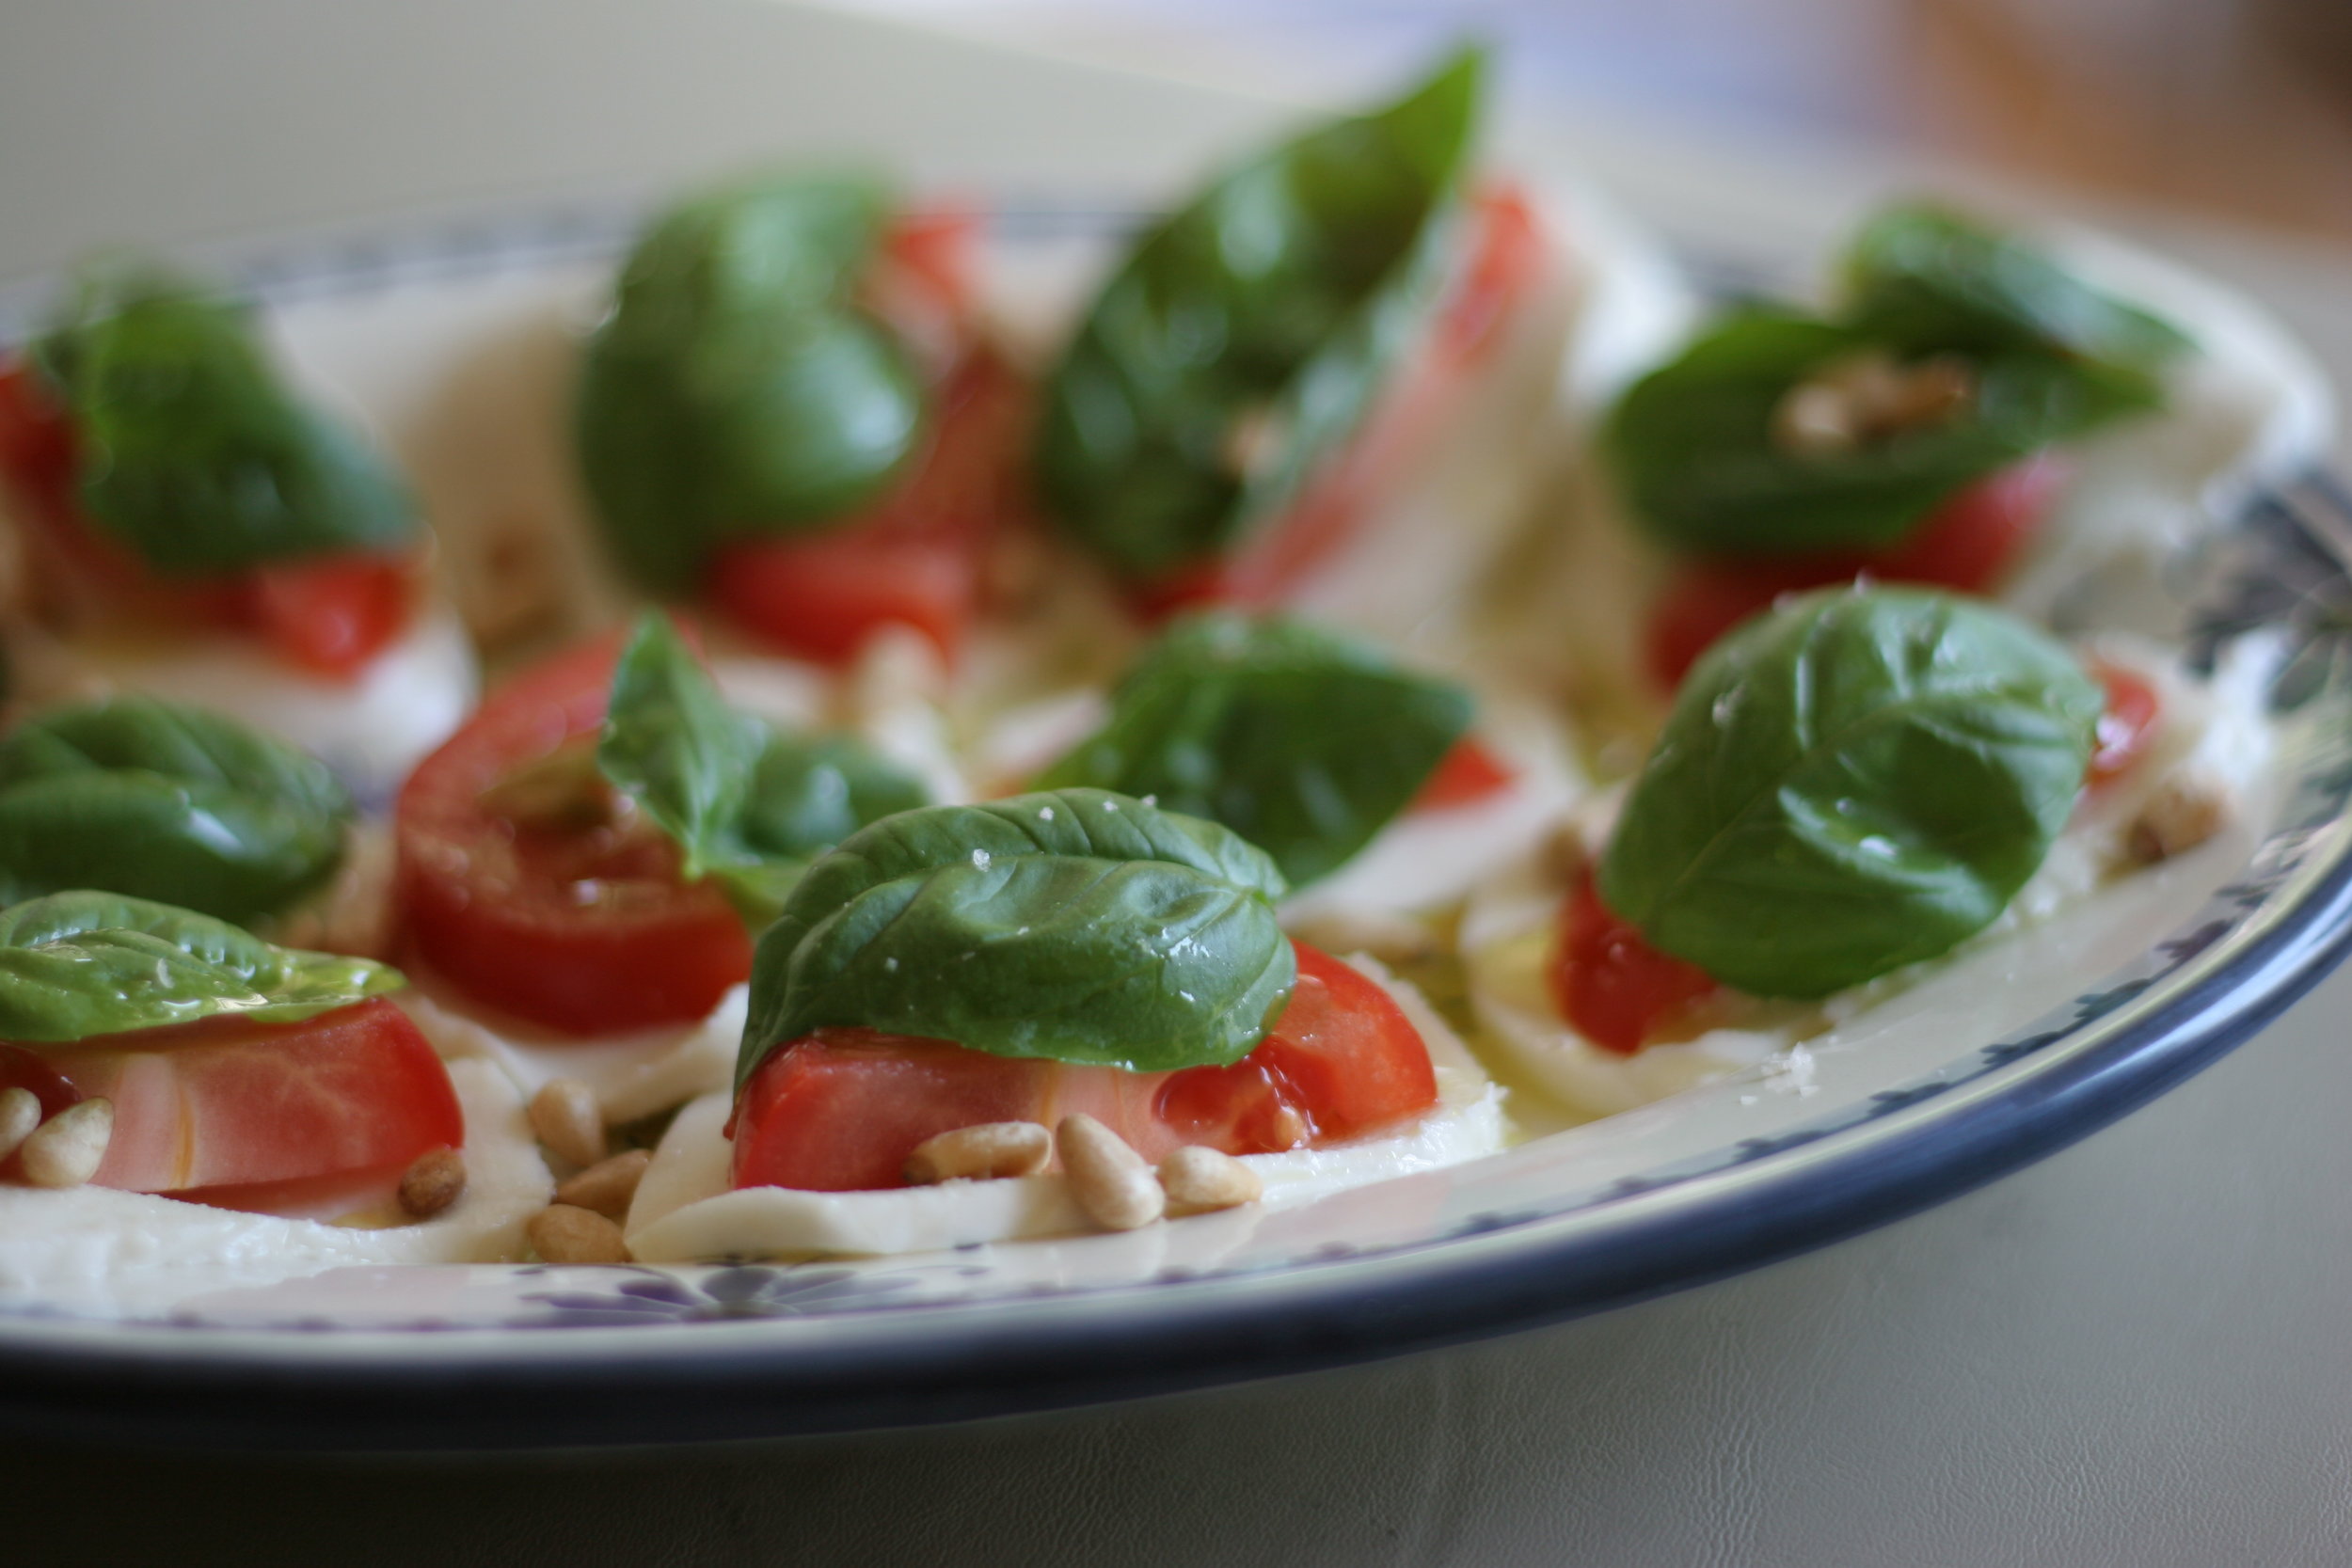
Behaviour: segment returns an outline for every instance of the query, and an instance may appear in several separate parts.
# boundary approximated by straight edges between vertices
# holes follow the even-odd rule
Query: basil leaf
[[[346,790],[325,765],[302,752],[202,710],[138,695],[51,709],[0,739],[0,904],[72,888],[94,888],[180,905],[240,924],[275,913],[326,879],[340,863],[354,805]]]
[[[1852,299],[1831,319],[1758,304],[1737,307],[1672,362],[1637,381],[1617,403],[1603,433],[1604,451],[1635,520],[1661,543],[1679,550],[1728,557],[1893,546],[1956,491],[2040,450],[2162,404],[2161,365],[2186,341],[2158,320],[2094,290],[2024,244],[1941,214],[1901,209],[1866,230],[1846,266]],[[1905,362],[1944,356],[1965,365],[1976,394],[1956,417],[1842,451],[1791,451],[1774,438],[1775,413],[1790,390],[1841,360],[1877,351]]]
[[[847,736],[792,736],[730,706],[667,616],[650,610],[641,618],[616,665],[608,714],[596,758],[605,780],[631,798],[682,851],[682,875],[690,881],[717,875],[755,930],[770,921],[808,859],[880,816],[925,803],[920,784]]]
[[[2058,356],[2103,368],[2139,397],[2138,406],[2154,406],[2162,394],[2155,372],[2190,346],[2190,340],[2169,323],[2089,285],[2044,254],[2014,237],[1987,229],[1961,214],[1931,206],[1899,206],[1876,216],[1852,242],[1842,267],[1848,301],[1843,316],[1861,335],[1913,356],[1947,351],[1985,356],[2022,351]]]
[[[1236,1061],[1257,1044],[1295,982],[1295,958],[1271,907],[1287,886],[1269,858],[1223,828],[1099,790],[1071,789],[901,813],[864,829],[812,865],[757,946],[738,1088],[773,1050],[825,1025],[857,1026],[952,1041],[987,1053],[1153,1070]]]
[[[406,983],[399,972],[370,960],[276,947],[224,921],[141,899],[78,890],[34,899],[0,912],[0,1037],[17,1043],[60,1043],[230,1015],[271,1023],[295,1022],[397,990]]]
[[[1708,653],[1685,680],[1662,736],[1632,789],[1598,872],[1602,898],[1658,946],[1739,989],[1761,995],[1820,997],[1945,952],[1994,919],[2041,863],[2077,800],[2104,699],[2069,651],[2036,629],[1982,603],[1936,593],[1884,589],[1815,593],[1746,625]]]
[[[106,271],[86,275],[73,310],[36,345],[36,357],[69,415],[74,434],[82,505],[93,521],[162,575],[185,577],[219,575],[286,559],[342,551],[390,552],[407,548],[418,532],[414,502],[389,465],[355,433],[299,401],[278,375],[243,309],[167,274]]]
[[[1355,432],[1391,366],[1435,303],[1484,78],[1483,55],[1464,51],[1392,105],[1320,128],[1233,169],[1184,208],[1147,231],[1098,297],[1045,390],[1036,463],[1042,498],[1069,531],[1126,578],[1150,578],[1217,552],[1289,504],[1325,457]],[[1258,454],[1245,467],[1233,461],[1238,437],[1255,431]]]
[[[1294,887],[1342,865],[1408,804],[1470,723],[1472,700],[1460,688],[1406,672],[1374,649],[1298,623],[1214,612],[1179,621],[1155,642],[1118,689],[1104,727],[1044,771],[1038,787],[1089,785],[1152,799],[1160,807],[1217,821],[1267,852]]]
[[[713,546],[733,538],[822,530],[879,495],[897,477],[923,436],[927,410],[919,377],[894,334],[857,304],[854,292],[880,246],[890,202],[879,182],[846,176],[775,176],[714,192],[663,214],[630,254],[621,276],[615,310],[589,341],[575,414],[583,474],[612,546],[627,569],[665,593],[690,589]]]

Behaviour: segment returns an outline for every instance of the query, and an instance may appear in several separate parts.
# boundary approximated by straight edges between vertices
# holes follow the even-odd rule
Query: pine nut
[[[625,1216],[653,1156],[650,1151],[640,1148],[614,1154],[584,1169],[559,1185],[555,1191],[556,1202],[586,1210],[617,1221]]]
[[[1052,1133],[1042,1124],[1027,1121],[1007,1121],[974,1125],[941,1133],[918,1145],[908,1157],[903,1172],[908,1183],[921,1185],[954,1180],[991,1180],[1031,1176],[1044,1169],[1052,1154]]]
[[[42,1120],[40,1101],[31,1091],[21,1087],[12,1087],[0,1094],[0,1160],[7,1160]]]
[[[103,1163],[113,1132],[114,1109],[110,1100],[101,1098],[82,1101],[50,1117],[25,1137],[19,1150],[24,1176],[33,1185],[48,1188],[71,1188],[89,1181]]]
[[[1090,1218],[1108,1230],[1129,1230],[1148,1224],[1161,1216],[1166,1198],[1150,1166],[1132,1148],[1103,1123],[1084,1114],[1064,1117],[1057,1129],[1057,1145],[1073,1197]]]
[[[1263,1196],[1263,1182],[1258,1174],[1234,1157],[1206,1146],[1186,1146],[1170,1152],[1159,1165],[1159,1179],[1171,1214],[1194,1213],[1226,1209],[1255,1201]]]
[[[431,1218],[451,1207],[465,1191],[469,1176],[462,1153],[446,1146],[425,1151],[405,1171],[398,1188],[398,1202],[405,1212],[418,1219]]]
[[[1804,382],[1791,388],[1774,406],[1772,426],[1772,442],[1783,451],[1801,456],[1826,456],[1851,451],[1858,443],[1859,434],[1849,398],[1841,388],[1817,382]]]
[[[530,1219],[525,1231],[533,1249],[544,1261],[553,1264],[605,1264],[628,1262],[631,1258],[618,1225],[605,1216],[574,1205],[554,1203]]]
[[[2228,786],[2212,778],[2195,774],[2177,774],[2160,784],[2132,823],[2128,834],[2128,851],[2135,861],[2148,865],[2185,852],[2210,840],[2228,823],[2233,807]]]
[[[578,1167],[589,1167],[603,1160],[608,1150],[606,1132],[596,1094],[582,1082],[568,1078],[555,1078],[541,1085],[529,1103],[529,1119],[541,1143],[561,1159]]]

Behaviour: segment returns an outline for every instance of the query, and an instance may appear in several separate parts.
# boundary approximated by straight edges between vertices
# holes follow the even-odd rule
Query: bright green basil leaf
[[[1269,854],[1294,886],[1336,870],[1408,804],[1470,723],[1472,701],[1460,688],[1406,672],[1375,649],[1298,623],[1213,611],[1179,622],[1158,640],[1117,689],[1106,725],[1041,774],[1039,787],[1089,785],[1153,799],[1160,807],[1218,821]]]
[[[1663,735],[1632,789],[1598,871],[1603,899],[1658,946],[1740,990],[1763,995],[1820,997],[1944,952],[1994,920],[2039,866],[2077,800],[2104,700],[2070,652],[2035,628],[1979,601],[1921,591],[1885,589],[1815,593],[1750,623],[1710,651],[1685,680]]]
[[[1636,382],[1620,400],[1604,431],[1604,449],[1635,520],[1661,542],[1679,551],[1729,556],[1883,548],[1899,543],[1931,512],[1963,486],[2043,449],[2162,404],[2161,367],[2186,341],[2156,319],[2091,288],[2028,245],[1946,214],[1903,208],[1867,229],[1845,267],[1851,299],[1829,319],[1755,304],[1733,309],[1671,363]],[[1943,356],[1967,369],[1976,395],[1955,417],[1843,450],[1792,451],[1774,438],[1774,413],[1794,388],[1842,361],[1873,353],[1905,363]]]
[[[1291,502],[1321,459],[1353,434],[1402,347],[1424,319],[1438,289],[1484,79],[1483,56],[1465,51],[1391,106],[1319,128],[1231,171],[1184,209],[1148,230],[1103,291],[1046,388],[1037,457],[1041,494],[1068,531],[1126,578],[1151,578],[1216,553]]]
[[[299,400],[279,377],[243,309],[160,273],[107,271],[86,276],[74,309],[37,344],[36,357],[63,403],[74,432],[82,505],[94,521],[166,576],[214,576],[291,558],[345,551],[390,552],[406,547],[417,532],[414,502],[389,465],[355,433]]]
[[[767,925],[808,860],[879,817],[926,802],[920,784],[849,737],[790,736],[731,707],[666,615],[650,611],[642,617],[617,663],[596,765],[608,782],[631,798],[682,851],[682,874],[690,880],[716,875],[755,930]]]
[[[100,889],[175,904],[243,925],[278,911],[326,879],[340,863],[354,805],[347,792],[326,766],[306,753],[206,711],[138,695],[51,709],[0,739],[0,904],[72,888]]]
[[[1295,956],[1275,921],[1272,902],[1287,886],[1269,858],[1224,828],[1100,790],[1070,789],[901,813],[864,829],[812,865],[757,946],[738,1088],[771,1052],[823,1025],[856,1026],[951,1041],[992,1053],[1154,1070],[1236,1061],[1257,1044],[1295,982]]]
[[[856,289],[881,245],[890,195],[879,182],[846,176],[797,175],[763,179],[700,197],[662,215],[634,249],[622,273],[615,310],[588,343],[575,420],[583,472],[612,547],[628,568],[660,591],[689,589],[713,547],[728,539],[819,530],[842,519],[891,483],[922,437],[926,415],[921,381],[895,335],[857,303]]]
[[[1951,352],[1981,356],[2024,351],[2049,355],[2105,369],[2145,407],[2156,405],[2162,393],[2155,372],[2189,346],[2189,339],[2163,320],[2093,287],[2033,246],[1954,213],[1929,206],[1899,206],[1875,216],[1851,244],[1842,267],[1847,300],[1841,316],[1866,337],[1912,356]]]
[[[397,971],[366,959],[279,948],[221,920],[142,899],[78,890],[37,898],[0,912],[0,1038],[26,1044],[59,1043],[230,1015],[273,1023],[294,1022],[400,990],[406,982]]]

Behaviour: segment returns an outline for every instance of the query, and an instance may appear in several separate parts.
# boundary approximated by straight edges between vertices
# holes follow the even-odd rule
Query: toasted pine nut
[[[2210,840],[2227,824],[2233,810],[2231,792],[2223,783],[2199,773],[2181,773],[2166,780],[2153,793],[2130,826],[2127,849],[2139,863],[2153,863],[2182,854]]]
[[[1254,1201],[1263,1196],[1263,1181],[1256,1172],[1231,1155],[1205,1146],[1186,1146],[1170,1152],[1161,1163],[1158,1174],[1171,1215],[1228,1209]]]
[[[1089,1216],[1106,1229],[1128,1230],[1149,1224],[1162,1214],[1166,1197],[1150,1166],[1125,1141],[1098,1120],[1080,1113],[1064,1117],[1058,1125],[1057,1142],[1073,1197]]]
[[[42,1120],[40,1101],[29,1089],[12,1087],[0,1094],[0,1160],[8,1159]]]
[[[1772,422],[1772,444],[1790,453],[1803,456],[1826,456],[1849,451],[1858,445],[1859,428],[1848,395],[1839,388],[1810,380],[1792,387],[1774,406]]]
[[[533,1095],[529,1105],[529,1119],[541,1143],[561,1159],[580,1167],[593,1166],[606,1156],[608,1145],[600,1108],[593,1091],[582,1082],[568,1077],[548,1080]]]
[[[556,1202],[588,1210],[616,1221],[624,1218],[653,1156],[650,1151],[640,1148],[616,1153],[584,1169],[557,1186],[555,1193]]]
[[[24,1140],[19,1150],[24,1176],[33,1185],[49,1188],[69,1188],[87,1183],[100,1168],[112,1136],[115,1111],[110,1100],[99,1098],[80,1101],[48,1118]]]
[[[905,1163],[904,1175],[909,1183],[921,1185],[960,1179],[985,1180],[1025,1177],[1042,1171],[1052,1156],[1052,1133],[1042,1124],[1027,1121],[1007,1121],[974,1125],[941,1133],[915,1147]]]
[[[409,1165],[400,1183],[397,1196],[400,1206],[410,1216],[421,1219],[429,1218],[447,1210],[464,1193],[469,1176],[463,1156],[458,1150],[445,1146],[427,1150]]]
[[[560,1264],[595,1264],[629,1262],[630,1255],[618,1226],[606,1216],[574,1205],[556,1203],[540,1212],[529,1221],[525,1230],[532,1245],[545,1262]]]

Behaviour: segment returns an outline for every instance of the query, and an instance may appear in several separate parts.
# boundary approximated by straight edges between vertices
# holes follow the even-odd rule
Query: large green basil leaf
[[[82,504],[92,519],[162,575],[208,577],[296,557],[345,551],[389,552],[406,547],[417,532],[414,501],[389,464],[355,433],[298,400],[275,372],[243,309],[162,273],[110,270],[87,276],[72,311],[40,341],[35,356],[61,399],[74,432]]]
[[[1472,701],[1460,688],[1406,672],[1375,649],[1295,622],[1213,612],[1180,621],[1159,639],[1118,689],[1106,725],[1042,773],[1038,787],[1089,785],[1152,799],[1160,807],[1218,821],[1268,853],[1294,886],[1337,869],[1407,805],[1470,722]]]
[[[1295,959],[1271,906],[1287,886],[1269,858],[1225,829],[1105,791],[1069,789],[898,814],[861,831],[812,865],[757,946],[738,1088],[771,1053],[821,1025],[857,1026],[951,1041],[993,1053],[1154,1070],[1236,1061],[1257,1044],[1295,982]]]
[[[125,696],[50,710],[0,739],[0,904],[72,888],[99,889],[175,904],[242,924],[277,912],[326,879],[340,862],[354,806],[348,793],[325,765],[300,751],[200,709],[140,696]]]
[[[1697,964],[1722,982],[1759,995],[1820,997],[1945,952],[1994,919],[2041,863],[2077,800],[2103,703],[2101,689],[2065,648],[2028,625],[1979,602],[1930,592],[1886,589],[1815,593],[1746,625],[1709,652],[1684,681],[1663,735],[1632,789],[1598,871],[1602,898],[1661,949]]]
[[[1842,264],[1846,320],[1866,337],[1914,356],[1946,351],[1980,356],[2023,351],[2063,357],[2108,372],[2115,395],[2136,407],[2154,406],[2162,396],[2156,372],[2191,344],[2177,327],[2086,282],[2037,248],[1953,212],[1931,206],[1902,205],[1875,216],[1853,241]]]
[[[230,1015],[271,1023],[294,1022],[399,990],[406,983],[399,972],[366,959],[279,948],[221,920],[146,900],[77,890],[37,898],[0,912],[0,1039],[29,1044],[60,1043]]]
[[[922,439],[927,410],[920,378],[893,333],[856,303],[855,291],[879,247],[891,205],[888,190],[872,181],[834,174],[771,177],[705,195],[662,215],[632,252],[622,273],[615,309],[588,343],[575,419],[583,473],[611,544],[628,569],[666,593],[690,588],[711,548],[731,538],[822,530],[883,491]]]
[[[1150,578],[1216,552],[1293,500],[1320,461],[1357,429],[1388,370],[1435,302],[1481,94],[1484,57],[1465,51],[1391,106],[1319,128],[1228,173],[1190,204],[1147,231],[1104,289],[1046,388],[1036,459],[1042,496],[1066,529],[1126,578]]]
[[[1958,489],[2047,447],[2162,404],[2161,367],[2186,341],[2156,319],[2092,289],[2029,246],[1943,214],[1902,208],[1867,229],[1845,267],[1851,299],[1828,320],[1757,304],[1739,307],[1701,335],[1678,358],[1635,382],[1613,411],[1603,435],[1605,451],[1634,519],[1663,545],[1711,555],[1768,555],[1893,546]],[[1874,351],[1905,362],[1945,355],[1966,363],[1977,393],[1958,417],[1850,450],[1809,452],[1787,451],[1774,437],[1774,413],[1790,390],[1842,359]]]
[[[607,781],[632,799],[682,851],[682,874],[690,880],[718,876],[754,929],[766,926],[808,860],[878,817],[926,803],[920,783],[845,736],[807,736],[778,732],[757,717],[732,709],[666,615],[649,611],[642,617],[616,665],[607,720],[598,746],[596,765]]]

